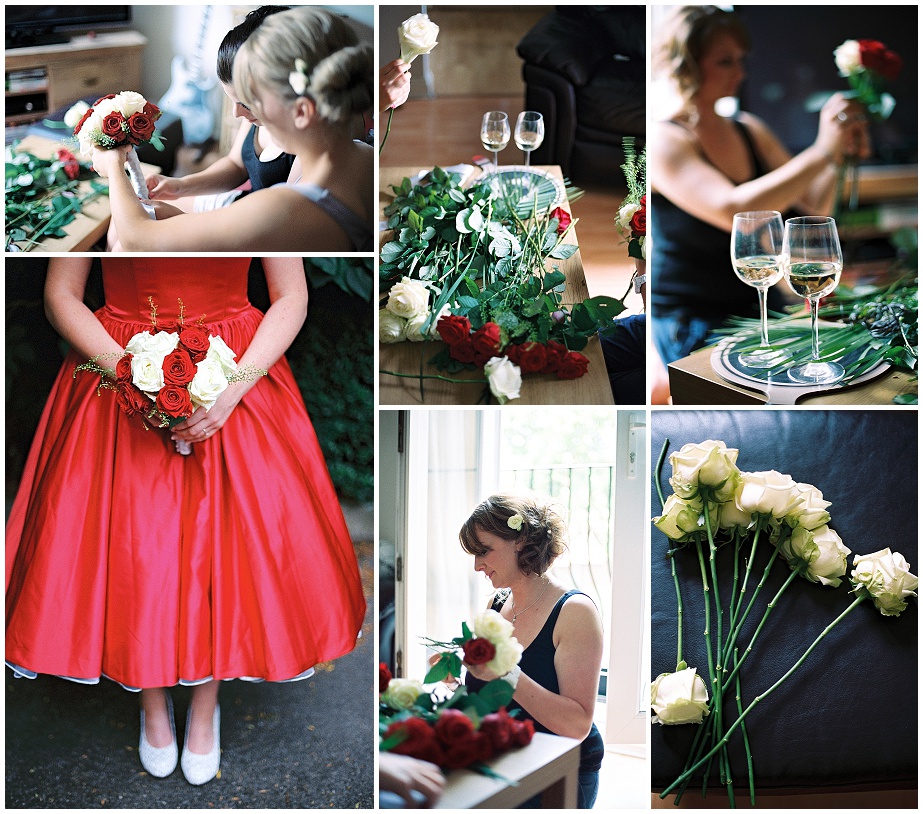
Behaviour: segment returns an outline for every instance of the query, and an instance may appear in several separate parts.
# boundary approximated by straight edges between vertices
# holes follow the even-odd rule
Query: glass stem
[[[820,360],[819,348],[818,325],[818,318],[819,300],[816,298],[810,298],[809,303],[811,314],[812,336],[812,361],[816,362]]]
[[[761,326],[761,347],[765,349],[769,349],[768,330],[767,301],[767,290],[763,287],[756,288],[758,292]]]
[[[525,166],[530,166],[530,151],[525,151]]]
[[[496,169],[498,166],[498,157],[499,151],[497,150],[493,150],[494,156],[494,165]]]

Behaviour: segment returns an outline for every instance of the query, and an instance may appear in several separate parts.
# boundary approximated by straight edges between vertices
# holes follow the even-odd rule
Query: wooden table
[[[586,348],[581,351],[589,360],[588,373],[576,380],[559,380],[552,374],[529,374],[523,377],[520,398],[509,401],[509,405],[568,404],[612,405],[613,399],[599,339],[592,338]],[[424,380],[424,398],[421,400],[420,381],[414,378],[402,378],[379,373],[379,403],[388,405],[427,404],[477,404],[484,394],[486,384],[481,371],[463,371],[448,377],[454,379],[472,379],[472,384],[458,384],[434,380]],[[420,372],[422,358],[424,375],[441,374],[427,362],[445,346],[440,342],[379,344],[379,370],[416,374]],[[579,250],[566,261],[553,261],[566,276],[566,298],[568,302],[579,302],[589,297]],[[384,208],[394,199],[389,187],[399,185],[405,177],[412,177],[424,169],[419,167],[382,167],[380,171],[379,210],[382,221]],[[562,180],[560,167],[540,167]],[[390,233],[382,233],[382,243],[386,242]],[[481,171],[476,169],[473,178],[477,178]],[[566,202],[562,207],[569,210]]]
[[[111,218],[111,211],[108,195],[102,194],[83,205],[80,213],[76,215],[75,219],[63,227],[67,234],[65,238],[46,238],[36,245],[31,245],[26,251],[33,253],[85,252],[91,250],[94,245],[106,235]],[[17,151],[29,152],[40,158],[52,158],[62,146],[72,150],[72,145],[59,141],[35,135],[29,135],[17,144]],[[76,193],[81,196],[91,191],[90,180],[80,182]],[[158,172],[159,167],[141,163],[145,176]],[[106,179],[98,178],[101,183],[106,184]]]
[[[449,773],[445,791],[435,808],[444,809],[512,809],[537,794],[542,793],[542,808],[575,809],[577,804],[577,781],[581,741],[537,732],[529,746],[508,753],[489,762],[490,768],[507,779],[518,782],[517,786],[509,786],[501,781],[466,770],[456,770]]]
[[[713,350],[710,346],[668,365],[671,397],[674,405],[722,405],[765,404],[768,400],[762,393],[727,382],[716,373],[712,366],[711,357]],[[916,382],[909,372],[890,367],[884,374],[870,381],[841,389],[804,397],[797,403],[815,405],[855,405],[890,404],[895,396],[916,391]]]

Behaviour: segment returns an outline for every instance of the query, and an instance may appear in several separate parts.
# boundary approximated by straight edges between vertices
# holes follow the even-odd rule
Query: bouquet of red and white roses
[[[847,40],[834,50],[834,59],[840,75],[847,78],[852,89],[852,97],[862,104],[872,116],[883,119],[889,116],[895,105],[895,100],[891,95],[882,91],[883,82],[896,80],[903,67],[903,61],[897,53],[890,50],[880,41],[861,39],[859,40]]]
[[[231,383],[249,380],[257,375],[267,375],[265,370],[240,369],[235,361],[236,353],[201,321],[193,325],[186,325],[181,305],[179,321],[157,324],[156,310],[152,304],[152,329],[137,333],[130,340],[112,369],[100,365],[100,357],[96,357],[77,367],[75,373],[88,370],[103,377],[98,388],[114,390],[119,408],[129,417],[139,416],[163,428],[169,428],[189,418],[197,407],[209,410]],[[177,441],[177,451],[188,455],[191,449],[185,442]]]
[[[489,681],[479,692],[471,692],[464,686],[458,687],[449,698],[441,701],[426,691],[423,684],[412,679],[392,678],[386,666],[379,665],[380,718],[380,749],[429,761],[445,769],[468,768],[496,777],[484,764],[489,760],[514,748],[525,746],[531,742],[535,729],[531,720],[518,720],[507,713],[506,706],[512,698],[514,686],[502,677]],[[512,624],[490,609],[477,616],[470,626],[463,622],[461,635],[450,642],[427,641],[427,645],[442,652],[424,681],[431,684],[460,674],[463,662],[473,665],[483,664],[494,673],[503,676],[515,668],[521,658],[522,647],[512,635]]]

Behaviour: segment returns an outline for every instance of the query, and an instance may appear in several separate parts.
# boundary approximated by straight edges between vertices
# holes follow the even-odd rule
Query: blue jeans
[[[577,809],[592,809],[597,796],[599,783],[599,774],[597,770],[592,772],[579,772],[578,777],[577,800]],[[518,809],[537,809],[542,808],[542,795],[539,794],[521,804]]]
[[[612,335],[600,335],[601,345],[615,404],[645,404],[647,400],[646,379],[646,316],[642,314],[629,316],[615,321],[618,327]]]
[[[709,332],[723,324],[724,318],[720,317],[711,319],[680,312],[661,311],[656,313],[653,322],[653,339],[658,352],[665,366],[682,358],[704,346]]]

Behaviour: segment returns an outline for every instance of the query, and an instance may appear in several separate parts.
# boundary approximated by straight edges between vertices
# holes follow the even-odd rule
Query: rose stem
[[[670,560],[671,572],[674,583],[677,603],[677,665],[676,670],[680,669],[680,664],[684,661],[682,653],[683,637],[683,607],[679,581],[673,553],[668,550],[668,556]],[[655,482],[661,505],[661,514],[665,504],[661,483],[661,474],[669,444],[668,437],[664,442],[656,466]]]
[[[739,595],[737,596],[736,605],[732,613],[732,618],[736,619],[740,607],[743,602],[743,597],[746,591],[752,565],[756,555],[756,551],[760,534],[764,523],[764,516],[758,515],[757,517],[753,541],[751,548],[750,556],[747,560],[747,565]]]
[[[394,109],[392,106],[389,110],[388,120],[385,134],[380,144],[379,151],[379,157],[383,149],[386,141],[390,132]]]
[[[466,384],[476,384],[480,381],[476,379],[466,380],[459,380],[437,375],[425,374],[414,374],[394,372],[385,370],[379,370],[380,373],[398,377],[430,379],[436,379],[453,383]]]
[[[751,806],[756,806],[754,773],[753,766],[753,760],[747,731],[745,722],[741,722],[741,730],[745,751],[747,764]],[[734,648],[734,660],[735,668],[732,673],[735,677],[735,698],[739,716],[743,713],[740,678],[736,668],[738,664],[738,649]]]
[[[714,695],[717,680],[715,673],[714,661],[711,642],[711,634],[710,630],[711,622],[709,588],[701,540],[697,540],[696,546],[702,582],[705,618],[705,627],[704,634],[710,683]],[[708,510],[708,505],[705,501],[705,512],[707,518]],[[706,782],[708,773],[709,769],[706,769]]]
[[[719,749],[726,744],[732,731],[743,722],[745,718],[759,702],[766,698],[800,667],[815,648],[840,622],[870,595],[867,590],[863,590],[845,611],[841,613],[834,621],[830,623],[812,643],[798,660],[786,673],[764,692],[756,697],[729,728],[720,742],[714,746],[710,752],[702,758],[668,787],[659,795],[662,799],[676,786],[708,760],[712,758]]]

